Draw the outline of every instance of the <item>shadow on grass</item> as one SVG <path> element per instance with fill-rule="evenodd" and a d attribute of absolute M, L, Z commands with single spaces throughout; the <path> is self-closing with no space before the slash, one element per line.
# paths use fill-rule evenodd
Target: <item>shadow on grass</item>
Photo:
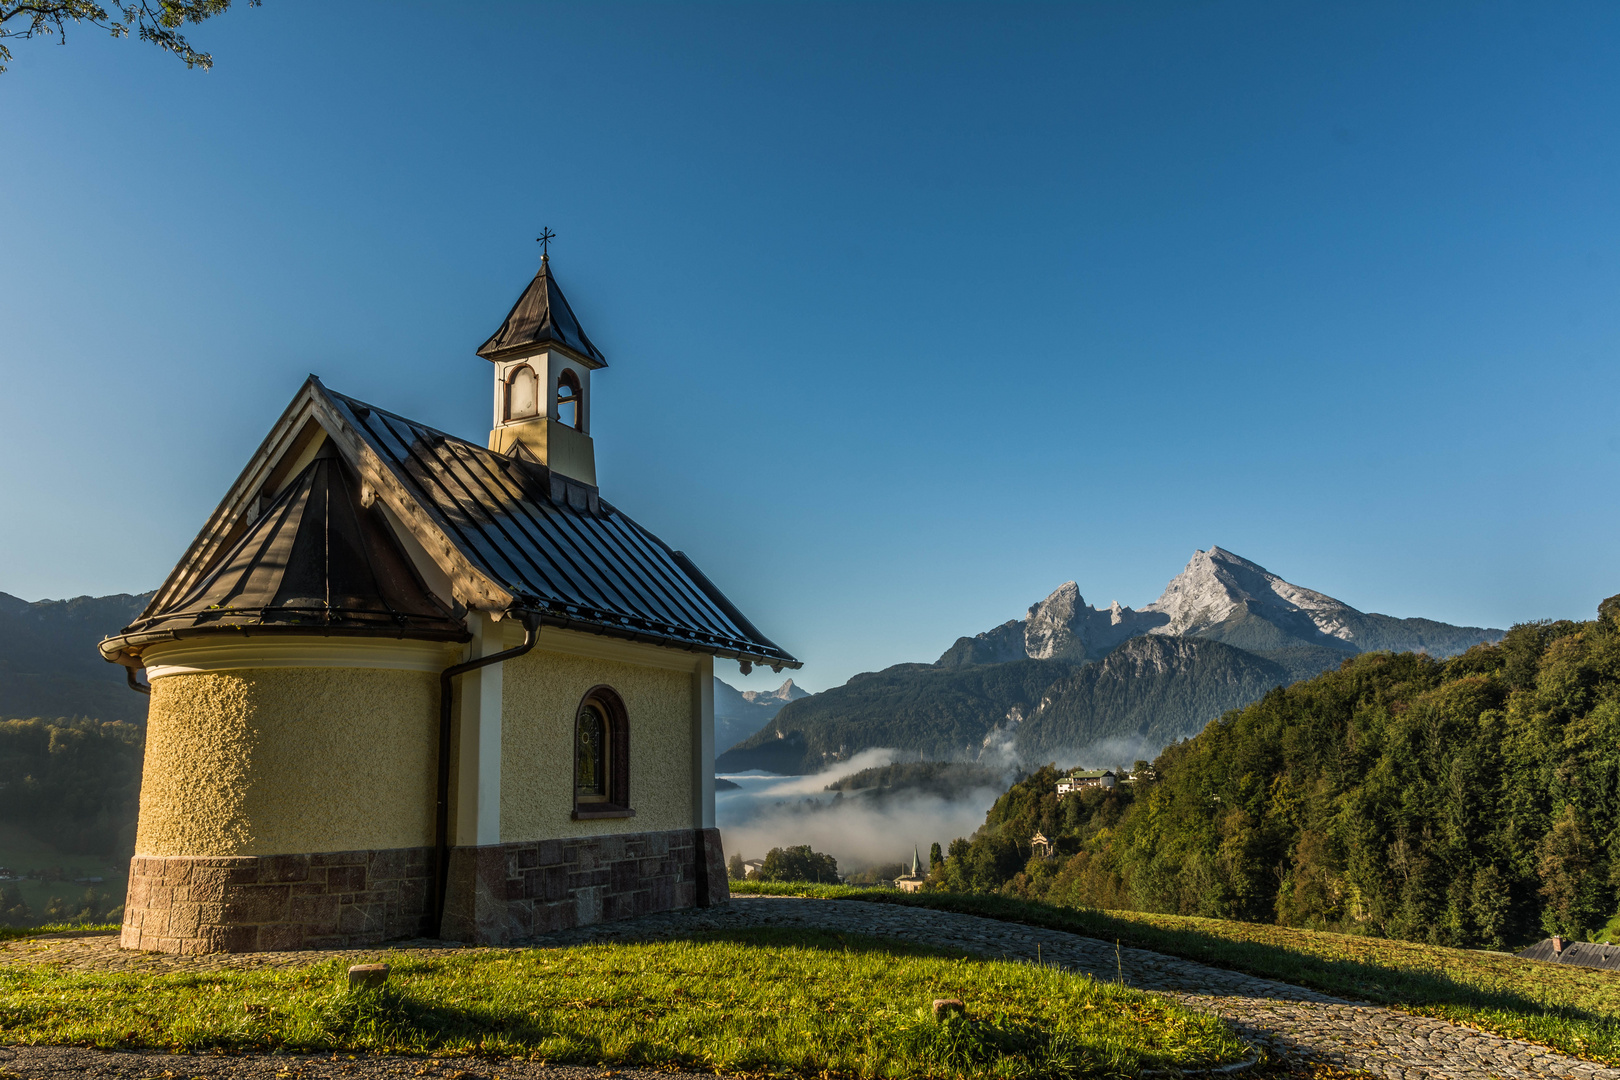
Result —
<path fill-rule="evenodd" d="M 919 893 L 841 888 L 797 893 L 954 912 L 1053 929 L 1189 959 L 1213 966 L 1306 986 L 1321 991 L 1393 1006 L 1457 1006 L 1469 1009 L 1548 1017 L 1591 1024 L 1620 1032 L 1620 1015 L 1538 998 L 1512 987 L 1486 988 L 1454 977 L 1441 969 L 1411 970 L 1353 958 L 1327 958 L 1279 944 L 1235 940 L 1191 928 L 1165 928 L 1113 916 L 1101 911 L 1064 908 L 999 896 L 931 892 Z M 795 895 L 788 888 L 758 890 L 762 894 Z"/>
<path fill-rule="evenodd" d="M 774 949 L 796 947 L 836 953 L 879 954 L 900 957 L 936 957 L 948 959 L 983 960 L 982 955 L 963 949 L 952 949 L 857 933 L 804 928 L 756 927 L 743 929 L 703 931 L 682 936 L 681 940 L 699 942 L 723 942 Z"/>

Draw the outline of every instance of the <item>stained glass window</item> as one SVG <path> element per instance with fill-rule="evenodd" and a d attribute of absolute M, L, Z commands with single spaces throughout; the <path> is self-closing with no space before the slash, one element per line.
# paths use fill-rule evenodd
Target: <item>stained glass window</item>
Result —
<path fill-rule="evenodd" d="M 595 703 L 586 703 L 581 710 L 578 719 L 578 738 L 576 750 L 576 796 L 581 797 L 606 797 L 606 774 L 607 722 L 604 713 Z"/>

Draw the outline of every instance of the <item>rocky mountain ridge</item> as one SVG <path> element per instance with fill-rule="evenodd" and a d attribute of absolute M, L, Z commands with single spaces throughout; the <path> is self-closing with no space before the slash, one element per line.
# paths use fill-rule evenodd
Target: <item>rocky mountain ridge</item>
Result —
<path fill-rule="evenodd" d="M 1024 620 L 1013 620 L 971 638 L 962 637 L 938 659 L 943 666 L 1006 662 L 1016 659 L 1100 660 L 1128 639 L 1144 634 L 1204 637 L 1263 652 L 1286 648 L 1326 649 L 1346 656 L 1369 650 L 1424 651 L 1439 656 L 1452 655 L 1478 643 L 1500 639 L 1503 631 L 1479 627 L 1459 627 L 1424 619 L 1406 619 L 1360 611 L 1333 597 L 1293 584 L 1257 564 L 1216 546 L 1196 551 L 1185 568 L 1168 583 L 1159 598 L 1138 611 L 1116 602 L 1101 610 L 1086 604 L 1075 581 L 1066 582 L 1028 609 Z"/>
<path fill-rule="evenodd" d="M 758 731 L 767 723 L 788 703 L 811 696 L 789 678 L 775 690 L 757 690 L 741 691 L 715 676 L 714 683 L 715 744 L 717 751 L 723 751 Z"/>
<path fill-rule="evenodd" d="M 1351 655 L 1374 650 L 1423 651 L 1442 658 L 1503 636 L 1503 631 L 1362 612 L 1324 593 L 1298 586 L 1236 554 L 1216 547 L 1196 552 L 1155 601 L 1139 610 L 1115 603 L 1101 610 L 1087 604 L 1072 580 L 1029 608 L 1025 617 L 958 640 L 933 665 L 905 664 L 857 676 L 844 685 L 784 707 L 767 725 L 720 757 L 720 769 L 811 772 L 880 745 L 947 760 L 1085 763 L 1112 766 L 1155 755 L 1166 745 L 1197 733 L 1212 719 L 1254 701 L 1271 689 L 1335 668 Z"/>

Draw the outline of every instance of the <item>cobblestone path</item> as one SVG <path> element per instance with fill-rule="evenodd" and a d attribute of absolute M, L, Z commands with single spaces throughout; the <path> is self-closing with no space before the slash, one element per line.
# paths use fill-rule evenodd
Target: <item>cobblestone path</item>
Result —
<path fill-rule="evenodd" d="M 1143 950 L 1127 948 L 1065 932 L 940 911 L 863 902 L 744 896 L 721 908 L 663 914 L 554 934 L 534 943 L 543 947 L 586 942 L 680 937 L 697 930 L 724 930 L 766 926 L 812 928 L 885 937 L 1001 958 L 1044 962 L 1169 995 L 1222 1016 L 1248 1041 L 1285 1059 L 1306 1058 L 1340 1068 L 1403 1080 L 1425 1077 L 1472 1080 L 1556 1077 L 1577 1080 L 1620 1080 L 1620 1071 L 1566 1056 L 1536 1045 L 1479 1032 L 1469 1028 Z M 296 966 L 337 959 L 374 959 L 407 953 L 469 955 L 495 951 L 418 941 L 365 950 L 186 956 L 129 953 L 118 949 L 115 934 L 14 942 L 0 947 L 0 964 L 45 963 L 67 970 L 193 971 Z M 518 1065 L 505 1075 L 532 1075 Z"/>

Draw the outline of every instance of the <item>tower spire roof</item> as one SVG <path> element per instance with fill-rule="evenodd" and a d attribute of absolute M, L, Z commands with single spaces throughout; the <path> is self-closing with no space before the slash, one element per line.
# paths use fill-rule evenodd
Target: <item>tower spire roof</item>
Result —
<path fill-rule="evenodd" d="M 547 344 L 560 345 L 592 368 L 606 366 L 605 357 L 589 339 L 565 298 L 551 271 L 548 254 L 543 254 L 540 268 L 498 329 L 477 351 L 477 355 L 495 361 Z"/>

